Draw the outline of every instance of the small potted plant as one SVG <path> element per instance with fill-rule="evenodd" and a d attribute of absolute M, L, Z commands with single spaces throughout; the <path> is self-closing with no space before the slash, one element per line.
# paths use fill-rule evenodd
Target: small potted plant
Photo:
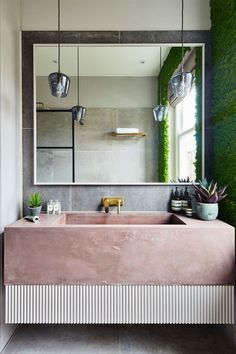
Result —
<path fill-rule="evenodd" d="M 43 203 L 44 203 L 43 200 L 41 193 L 37 192 L 31 195 L 29 200 L 28 203 L 28 208 L 32 216 L 39 216 L 40 214 Z"/>
<path fill-rule="evenodd" d="M 217 183 L 212 180 L 213 181 L 209 182 L 205 178 L 203 181 L 199 180 L 199 185 L 193 184 L 195 191 L 195 196 L 197 200 L 196 208 L 196 212 L 199 218 L 203 220 L 209 221 L 214 220 L 217 218 L 218 214 L 218 202 L 222 200 L 222 199 L 226 197 L 225 191 L 227 187 L 227 186 L 222 187 L 218 187 Z"/>

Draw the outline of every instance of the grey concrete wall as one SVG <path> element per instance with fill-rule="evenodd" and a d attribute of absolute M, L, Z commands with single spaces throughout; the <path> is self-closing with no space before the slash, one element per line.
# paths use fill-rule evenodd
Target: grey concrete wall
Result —
<path fill-rule="evenodd" d="M 152 182 L 158 181 L 158 126 L 153 119 L 152 108 L 156 105 L 157 95 L 157 79 L 153 77 L 80 77 L 80 101 L 87 109 L 84 127 L 77 123 L 75 125 L 75 181 L 83 183 L 129 183 Z M 37 146 L 72 146 L 72 138 L 71 113 L 53 112 L 37 112 Z M 72 182 L 72 151 L 46 150 L 38 149 L 37 156 L 37 181 L 46 183 L 59 182 Z M 55 98 L 50 93 L 47 77 L 41 76 L 36 78 L 36 92 L 37 102 L 43 102 L 46 107 L 69 108 L 78 103 L 78 77 L 71 77 L 71 85 L 68 96 L 62 99 Z M 146 138 L 115 138 L 110 135 L 117 127 L 134 127 L 147 134 Z"/>
<path fill-rule="evenodd" d="M 105 107 L 110 108 L 132 108 L 137 107 L 141 108 L 154 107 L 157 103 L 157 77 L 80 77 L 80 92 L 79 96 L 81 105 L 92 108 L 98 107 L 101 108 Z M 59 99 L 51 95 L 48 83 L 48 78 L 44 76 L 38 76 L 36 80 L 36 93 L 37 101 L 44 103 L 46 107 L 69 108 L 78 104 L 78 77 L 70 77 L 71 81 L 70 89 L 67 97 L 65 98 Z"/>
<path fill-rule="evenodd" d="M 76 169 L 76 181 L 82 182 L 103 183 L 129 183 L 152 182 L 158 180 L 158 126 L 154 121 L 151 108 L 131 108 L 121 109 L 101 108 L 96 109 L 92 108 L 87 110 L 86 120 L 84 126 L 76 125 L 75 131 Z M 116 127 L 130 127 L 139 128 L 140 131 L 147 133 L 147 136 L 142 138 L 123 138 L 110 136 Z"/>
<path fill-rule="evenodd" d="M 130 183 L 153 182 L 158 181 L 158 125 L 154 121 L 151 108 L 87 108 L 85 123 L 82 127 L 79 123 L 75 123 L 74 129 L 75 143 L 75 181 L 83 183 Z M 49 112 L 37 112 L 37 147 L 43 147 L 72 146 L 72 117 L 71 113 L 65 112 Z M 72 150 L 54 149 L 37 149 L 37 181 L 43 183 L 64 182 L 72 182 Z M 134 127 L 147 134 L 147 136 L 142 138 L 127 138 L 113 137 L 111 134 L 117 127 Z"/>
<path fill-rule="evenodd" d="M 21 156 L 21 78 L 20 37 L 21 23 L 20 25 L 21 4 L 20 0 L 11 1 L 7 0 L 0 0 L 0 87 L 1 91 L 0 102 L 0 259 L 0 353 L 13 333 L 16 325 L 6 325 L 4 320 L 5 312 L 5 295 L 3 283 L 3 251 L 4 247 L 3 240 L 3 235 L 4 227 L 11 223 L 15 222 L 21 215 L 22 203 Z"/>
<path fill-rule="evenodd" d="M 180 2 L 175 0 L 134 0 L 101 0 L 97 1 L 91 0 L 67 0 L 62 2 L 61 21 L 63 31 L 72 30 L 76 31 L 81 30 L 135 30 L 179 30 L 180 26 Z M 25 30 L 57 30 L 57 17 L 52 15 L 55 14 L 56 6 L 54 1 L 42 0 L 22 0 L 22 28 Z M 210 27 L 210 8 L 209 4 L 210 0 L 186 0 L 184 8 L 184 28 L 190 30 L 208 30 Z"/>

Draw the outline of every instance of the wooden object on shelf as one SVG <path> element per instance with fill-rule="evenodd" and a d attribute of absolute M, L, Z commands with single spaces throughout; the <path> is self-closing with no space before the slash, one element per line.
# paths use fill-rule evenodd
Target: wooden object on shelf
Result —
<path fill-rule="evenodd" d="M 111 135 L 115 137 L 143 137 L 147 136 L 147 134 L 142 132 L 136 133 L 120 133 L 112 132 Z"/>

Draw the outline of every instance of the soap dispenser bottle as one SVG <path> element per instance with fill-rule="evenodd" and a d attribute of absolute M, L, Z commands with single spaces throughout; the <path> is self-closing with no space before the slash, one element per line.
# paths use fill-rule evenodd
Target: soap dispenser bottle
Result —
<path fill-rule="evenodd" d="M 189 196 L 188 189 L 186 186 L 185 191 L 186 192 L 182 193 L 182 211 L 186 212 L 185 211 L 188 206 L 188 204 Z"/>
<path fill-rule="evenodd" d="M 178 190 L 178 187 L 176 187 L 174 194 L 171 200 L 171 210 L 175 212 L 180 212 L 182 209 L 182 202 L 180 198 L 180 194 Z"/>
<path fill-rule="evenodd" d="M 187 203 L 187 205 L 185 209 L 186 216 L 191 217 L 192 217 L 193 212 L 192 207 L 192 200 L 187 190 L 187 188 L 186 186 L 185 196 Z"/>

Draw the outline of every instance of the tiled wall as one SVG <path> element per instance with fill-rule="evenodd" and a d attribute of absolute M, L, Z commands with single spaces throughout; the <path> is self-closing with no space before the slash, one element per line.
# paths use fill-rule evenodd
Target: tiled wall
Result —
<path fill-rule="evenodd" d="M 131 186 L 80 186 L 76 185 L 72 186 L 33 186 L 33 127 L 23 127 L 23 182 L 24 200 L 26 200 L 30 193 L 37 191 L 41 192 L 46 200 L 53 199 L 59 199 L 62 203 L 62 209 L 65 210 L 91 211 L 95 210 L 99 210 L 101 198 L 106 195 L 122 195 L 125 199 L 125 204 L 123 209 L 128 211 L 137 210 L 145 210 L 149 211 L 162 210 L 167 210 L 168 202 L 172 186 L 164 185 L 153 186 L 149 185 Z M 27 209 L 25 207 L 23 212 L 27 213 Z"/>
<path fill-rule="evenodd" d="M 149 182 L 158 181 L 158 124 L 154 121 L 151 108 L 86 108 L 85 124 L 81 126 L 78 122 L 74 124 L 75 160 L 75 182 L 86 183 L 116 183 Z M 70 112 L 55 112 L 46 111 L 37 113 L 37 146 L 45 147 L 37 150 L 37 182 L 72 182 L 72 149 L 44 149 L 47 147 L 72 147 L 72 116 Z M 146 137 L 115 137 L 111 135 L 117 127 L 138 128 L 141 132 L 145 132 Z"/>

